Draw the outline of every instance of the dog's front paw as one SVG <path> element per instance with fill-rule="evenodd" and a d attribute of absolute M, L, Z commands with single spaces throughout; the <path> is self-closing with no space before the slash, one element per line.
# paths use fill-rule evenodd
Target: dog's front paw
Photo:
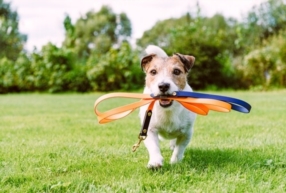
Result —
<path fill-rule="evenodd" d="M 161 156 L 159 157 L 150 159 L 148 163 L 147 168 L 152 169 L 158 169 L 162 167 L 163 165 L 163 157 Z"/>

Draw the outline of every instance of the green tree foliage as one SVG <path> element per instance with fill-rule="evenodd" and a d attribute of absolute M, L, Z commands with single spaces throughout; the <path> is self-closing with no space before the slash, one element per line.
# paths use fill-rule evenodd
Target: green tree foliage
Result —
<path fill-rule="evenodd" d="M 257 26 L 261 27 L 261 34 L 260 36 L 261 40 L 265 39 L 273 35 L 278 33 L 281 29 L 285 28 L 286 22 L 286 16 L 285 18 L 286 10 L 286 6 L 285 1 L 281 0 L 270 0 L 268 1 L 263 3 L 256 7 L 249 13 L 248 18 L 249 22 L 247 22 L 251 24 L 255 23 Z"/>
<path fill-rule="evenodd" d="M 244 80 L 248 87 L 258 89 L 263 89 L 265 90 L 272 86 L 279 87 L 286 87 L 286 55 L 285 57 L 286 49 L 286 30 L 276 35 L 264 42 L 262 46 L 252 51 L 244 58 L 243 65 L 240 66 L 240 70 L 242 71 Z"/>
<path fill-rule="evenodd" d="M 5 57 L 1 59 L 0 60 L 0 93 L 13 92 L 25 91 L 29 91 L 34 89 L 34 83 L 29 59 L 25 53 L 21 53 L 17 59 L 18 60 L 14 61 L 10 60 Z"/>
<path fill-rule="evenodd" d="M 94 90 L 106 91 L 115 90 L 128 90 L 140 88 L 144 85 L 144 76 L 139 66 L 140 63 L 138 55 L 138 52 L 134 51 L 131 47 L 128 42 L 123 42 L 119 48 L 117 49 L 112 48 L 103 56 L 95 63 L 92 56 L 88 62 L 90 68 L 88 72 L 88 78 L 91 83 Z"/>
<path fill-rule="evenodd" d="M 9 88 L 11 88 L 15 86 L 14 74 L 13 63 L 12 61 L 6 58 L 1 58 L 3 59 L 0 59 L 0 93 L 5 93 L 9 91 Z"/>
<path fill-rule="evenodd" d="M 7 57 L 5 58 L 10 59 L 14 61 L 16 60 L 19 54 L 23 49 L 24 44 L 27 38 L 26 35 L 24 35 L 19 32 L 18 25 L 19 20 L 17 12 L 11 10 L 10 5 L 9 3 L 4 3 L 3 0 L 0 0 L 0 58 Z"/>
<path fill-rule="evenodd" d="M 35 51 L 31 54 L 25 54 L 23 53 L 19 55 L 18 59 L 14 62 L 6 58 L 2 58 L 0 61 L 0 75 L 1 79 L 0 84 L 0 92 L 3 93 L 7 92 L 30 91 L 39 91 L 60 92 L 69 90 L 72 91 L 87 91 L 90 87 L 86 76 L 86 72 L 78 68 L 74 68 L 73 62 L 74 58 L 73 53 L 70 51 L 65 49 L 59 48 L 49 42 L 47 45 L 43 46 L 42 51 Z"/>
<path fill-rule="evenodd" d="M 240 53 L 243 54 L 250 52 L 253 49 L 255 49 L 261 45 L 264 40 L 274 35 L 279 33 L 281 30 L 285 29 L 286 23 L 286 4 L 285 0 L 270 0 L 265 2 L 264 2 L 258 6 L 252 8 L 252 9 L 247 15 L 244 19 L 244 21 L 240 23 L 237 27 L 237 32 L 239 37 L 236 42 L 239 47 L 245 52 Z"/>
<path fill-rule="evenodd" d="M 66 36 L 62 46 L 58 47 L 50 43 L 31 53 L 26 53 L 22 50 L 25 37 L 18 32 L 18 17 L 16 12 L 11 11 L 9 5 L 0 0 L 0 93 L 26 91 L 46 91 L 53 92 L 74 91 L 78 92 L 95 91 L 129 90 L 140 88 L 144 85 L 144 73 L 141 72 L 139 54 L 147 45 L 152 44 L 160 46 L 170 55 L 176 52 L 196 56 L 195 65 L 188 81 L 194 89 L 248 88 L 255 89 L 267 89 L 273 87 L 281 87 L 285 88 L 286 84 L 286 5 L 285 0 L 270 0 L 252 9 L 242 22 L 217 14 L 211 17 L 203 17 L 198 6 L 196 15 L 186 14 L 179 18 L 172 18 L 157 22 L 150 30 L 145 31 L 142 37 L 137 40 L 137 49 L 132 48 L 129 42 L 132 30 L 130 21 L 126 14 L 122 13 L 118 14 L 114 13 L 110 7 L 104 6 L 97 12 L 90 11 L 73 23 L 68 14 L 63 22 Z"/>
<path fill-rule="evenodd" d="M 193 20 L 189 14 L 186 14 L 186 15 L 176 19 L 174 18 L 167 19 L 162 21 L 158 21 L 150 30 L 145 31 L 142 37 L 141 38 L 137 40 L 137 45 L 141 50 L 146 48 L 149 44 L 151 44 L 159 46 L 163 48 L 167 48 L 171 45 L 170 44 L 171 33 L 174 28 L 185 25 Z"/>
<path fill-rule="evenodd" d="M 131 27 L 130 22 L 126 14 L 122 13 L 118 15 L 112 12 L 110 8 L 104 6 L 98 13 L 88 12 L 85 18 L 81 18 L 73 25 L 69 16 L 66 17 L 63 23 L 66 30 L 66 38 L 62 47 L 58 47 L 50 43 L 44 45 L 40 51 L 34 50 L 32 54 L 25 53 L 21 54 L 15 62 L 6 58 L 0 59 L 0 75 L 2 78 L 0 82 L 0 92 L 35 91 L 64 92 L 62 91 L 76 91 L 83 92 L 93 90 L 121 90 L 132 89 L 142 87 L 143 81 L 143 74 L 140 70 L 138 52 L 134 51 L 127 41 L 131 33 Z M 89 53 L 85 56 L 81 55 L 80 48 Z M 85 36 L 77 36 L 82 33 Z M 111 44 L 105 44 L 105 40 Z M 97 45 L 89 47 L 90 44 Z M 86 44 L 81 44 L 81 40 Z M 86 27 L 82 30 L 81 26 Z"/>
<path fill-rule="evenodd" d="M 235 72 L 241 76 L 241 84 L 244 88 L 263 89 L 267 89 L 271 87 L 285 87 L 285 75 L 284 66 L 286 65 L 286 61 L 282 59 L 285 54 L 285 35 L 286 13 L 286 2 L 282 0 L 269 0 L 252 9 L 247 15 L 244 22 L 238 24 L 237 29 L 238 38 L 236 42 L 241 51 L 239 56 L 234 60 Z"/>
<path fill-rule="evenodd" d="M 72 70 L 73 66 L 73 57 L 72 53 L 67 50 L 59 48 L 49 42 L 47 45 L 43 46 L 42 50 L 38 53 L 34 52 L 32 56 L 32 64 L 31 64 L 35 86 L 37 90 L 47 90 L 47 89 L 51 92 L 56 92 L 66 90 L 68 84 L 65 77 L 66 73 Z"/>
<path fill-rule="evenodd" d="M 129 19 L 125 13 L 115 14 L 109 6 L 103 6 L 98 12 L 90 11 L 84 16 L 78 19 L 74 25 L 73 25 L 71 20 L 69 16 L 66 16 L 64 24 L 66 31 L 66 37 L 64 43 L 63 42 L 64 47 L 71 49 L 78 56 L 79 60 L 85 62 L 90 55 L 94 52 L 104 54 L 114 45 L 129 38 L 131 34 L 131 23 Z"/>
<path fill-rule="evenodd" d="M 90 90 L 90 85 L 87 78 L 85 66 L 77 66 L 73 63 L 76 57 L 73 52 L 69 50 L 64 48 L 60 48 L 50 43 L 46 44 L 39 53 L 34 52 L 31 57 L 31 69 L 33 76 L 34 86 L 36 90 L 53 92 L 74 91 L 84 92 Z"/>

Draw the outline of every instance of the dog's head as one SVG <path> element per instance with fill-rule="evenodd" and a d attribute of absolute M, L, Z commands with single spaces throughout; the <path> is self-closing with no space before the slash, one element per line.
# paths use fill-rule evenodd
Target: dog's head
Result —
<path fill-rule="evenodd" d="M 145 84 L 150 90 L 152 94 L 157 95 L 171 95 L 174 91 L 183 90 L 187 84 L 187 77 L 188 73 L 194 64 L 195 58 L 192 56 L 179 54 L 175 54 L 170 57 L 160 57 L 154 54 L 151 54 L 144 57 L 141 61 L 141 66 L 146 74 L 146 80 Z M 172 105 L 172 101 L 165 99 L 161 99 L 159 104 L 163 107 L 167 107 Z"/>

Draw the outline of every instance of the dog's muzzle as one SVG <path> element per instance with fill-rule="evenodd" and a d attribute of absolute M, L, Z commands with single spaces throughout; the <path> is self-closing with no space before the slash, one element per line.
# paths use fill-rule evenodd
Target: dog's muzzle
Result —
<path fill-rule="evenodd" d="M 167 99 L 160 99 L 159 102 L 160 106 L 166 108 L 172 105 L 173 104 L 173 100 Z"/>
<path fill-rule="evenodd" d="M 161 107 L 165 108 L 169 107 L 173 104 L 173 100 L 166 98 L 171 95 L 158 95 L 155 97 L 160 99 L 158 100 Z"/>
<path fill-rule="evenodd" d="M 168 98 L 163 96 L 169 96 L 165 94 L 170 88 L 170 84 L 168 83 L 163 83 L 163 82 L 159 84 L 158 87 L 162 94 L 163 95 L 159 95 L 160 99 L 159 102 L 160 106 L 165 108 L 171 106 L 173 102 L 173 100 L 167 99 Z"/>

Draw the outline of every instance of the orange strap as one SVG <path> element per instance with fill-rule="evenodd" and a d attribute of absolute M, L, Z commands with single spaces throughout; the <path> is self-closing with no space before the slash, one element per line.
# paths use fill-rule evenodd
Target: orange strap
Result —
<path fill-rule="evenodd" d="M 107 123 L 124 117 L 128 115 L 136 109 L 142 106 L 150 104 L 148 109 L 152 110 L 155 101 L 161 98 L 153 98 L 149 95 L 145 94 L 125 93 L 110 93 L 112 94 L 107 94 L 100 97 L 95 101 L 94 107 L 94 111 L 97 116 L 98 120 L 100 124 Z M 202 115 L 207 115 L 210 110 L 221 112 L 229 112 L 231 109 L 231 104 L 219 100 L 199 98 L 183 97 L 168 96 L 163 99 L 169 99 L 177 101 L 187 109 L 195 113 Z M 99 103 L 110 98 L 123 98 L 142 99 L 138 101 L 127 105 L 126 105 L 109 110 L 105 112 L 100 112 L 97 108 Z"/>

